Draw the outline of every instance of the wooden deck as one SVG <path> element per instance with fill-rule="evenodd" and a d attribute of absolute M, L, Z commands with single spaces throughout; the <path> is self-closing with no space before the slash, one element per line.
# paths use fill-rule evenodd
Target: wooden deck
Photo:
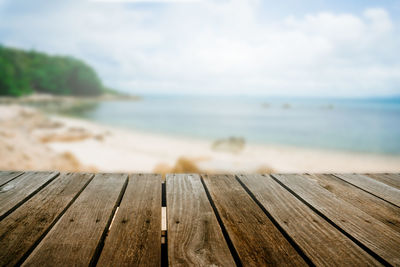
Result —
<path fill-rule="evenodd" d="M 394 174 L 333 174 L 215 175 L 177 174 L 167 175 L 165 183 L 158 174 L 109 174 L 34 172 L 0 172 L 0 266 L 22 265 L 27 266 L 214 266 L 263 266 L 268 265 L 293 266 L 344 266 L 387 265 L 400 266 L 400 174 Z"/>

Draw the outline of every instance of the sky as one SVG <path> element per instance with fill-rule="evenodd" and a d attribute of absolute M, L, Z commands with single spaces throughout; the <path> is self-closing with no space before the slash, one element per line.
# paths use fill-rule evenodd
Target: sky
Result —
<path fill-rule="evenodd" d="M 254 0 L 37 0 L 0 0 L 0 44 L 26 49 L 32 49 L 58 55 L 70 55 L 81 59 L 93 66 L 106 86 L 122 91 L 135 94 L 196 94 L 342 97 L 400 96 L 400 1 L 342 0 L 331 1 L 323 0 L 290 0 L 286 1 Z"/>

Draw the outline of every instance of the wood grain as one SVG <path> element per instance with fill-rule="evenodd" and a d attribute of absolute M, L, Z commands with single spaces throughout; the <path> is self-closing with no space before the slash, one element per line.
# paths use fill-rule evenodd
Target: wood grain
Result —
<path fill-rule="evenodd" d="M 127 180 L 127 175 L 121 174 L 97 174 L 85 189 L 36 248 L 23 264 L 25 266 L 88 266 L 94 258 L 100 242 L 106 231 L 118 201 L 122 194 L 122 190 Z"/>
<path fill-rule="evenodd" d="M 2 186 L 11 180 L 22 174 L 24 172 L 12 171 L 0 171 L 0 186 Z"/>
<path fill-rule="evenodd" d="M 263 266 L 268 265 L 297 266 L 308 265 L 270 220 L 262 210 L 252 199 L 238 182 L 233 175 L 204 175 L 203 178 L 218 212 L 243 265 L 248 266 Z"/>
<path fill-rule="evenodd" d="M 391 174 L 383 173 L 381 174 L 366 174 L 366 176 L 367 176 L 386 184 L 395 188 L 400 189 L 400 174 L 396 174 L 392 173 Z"/>
<path fill-rule="evenodd" d="M 167 243 L 169 266 L 233 266 L 240 264 L 251 266 L 280 265 L 302 265 L 313 264 L 318 266 L 345 265 L 361 266 L 382 264 L 400 266 L 400 209 L 397 204 L 400 174 L 395 174 L 277 175 L 262 176 L 258 175 L 205 175 L 201 177 L 197 175 L 180 174 L 166 176 L 168 225 Z M 156 175 L 101 174 L 59 174 L 55 172 L 0 172 L 0 266 L 28 265 L 33 266 L 85 266 L 89 265 L 114 266 L 161 266 L 161 177 Z M 115 218 L 110 228 L 113 213 Z M 119 211 L 114 213 L 119 203 Z"/>
<path fill-rule="evenodd" d="M 319 185 L 332 193 L 337 197 L 345 201 L 370 215 L 400 233 L 400 208 L 399 208 L 360 189 L 340 179 L 333 175 L 325 174 L 327 175 L 320 174 L 318 175 L 310 175 L 306 177 L 315 180 Z"/>
<path fill-rule="evenodd" d="M 161 176 L 153 174 L 143 175 L 136 174 L 129 176 L 128 184 L 123 198 L 108 235 L 105 241 L 105 244 L 99 259 L 97 266 L 161 266 Z"/>
<path fill-rule="evenodd" d="M 311 209 L 275 181 L 270 176 L 254 175 L 239 175 L 238 177 L 247 188 L 251 191 L 254 196 L 271 215 L 284 230 L 299 246 L 313 263 L 317 266 L 342 266 L 346 265 L 357 266 L 363 266 L 367 265 L 374 266 L 381 266 L 380 263 L 334 227 L 318 215 Z"/>
<path fill-rule="evenodd" d="M 345 201 L 339 198 L 321 186 L 316 181 L 305 176 L 293 174 L 286 174 L 284 175 L 274 174 L 271 175 L 296 194 L 321 214 L 330 220 L 344 231 L 355 240 L 358 240 L 359 244 L 364 246 L 365 248 L 374 253 L 384 261 L 392 265 L 400 265 L 400 234 L 395 231 L 366 213 Z"/>
<path fill-rule="evenodd" d="M 12 180 L 0 187 L 0 220 L 1 220 L 13 211 L 20 205 L 41 189 L 51 181 L 58 175 L 58 172 L 27 172 Z"/>
<path fill-rule="evenodd" d="M 39 239 L 55 221 L 63 211 L 90 180 L 93 174 L 61 174 L 58 178 L 54 180 L 47 186 L 36 194 L 16 210 L 0 222 L 0 266 L 14 266 L 23 258 Z"/>
<path fill-rule="evenodd" d="M 167 205 L 168 227 L 168 258 L 170 266 L 235 266 L 235 263 L 230 252 L 210 203 L 209 202 L 199 175 L 178 174 L 166 175 Z"/>
<path fill-rule="evenodd" d="M 386 184 L 373 179 L 367 176 L 359 174 L 334 174 L 339 178 L 360 188 L 397 206 L 400 207 L 400 190 Z"/>

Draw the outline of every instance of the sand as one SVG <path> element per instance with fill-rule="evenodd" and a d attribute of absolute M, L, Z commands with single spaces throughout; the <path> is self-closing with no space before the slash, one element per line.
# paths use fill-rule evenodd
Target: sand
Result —
<path fill-rule="evenodd" d="M 41 130 L 54 131 L 62 126 L 59 122 L 55 121 L 49 119 L 41 113 L 33 109 L 16 106 L 4 106 L 0 105 L 0 170 L 49 170 L 72 171 L 95 171 L 96 169 L 91 166 L 85 166 L 72 154 L 68 152 L 56 152 L 42 142 L 40 137 L 35 133 Z"/>
<path fill-rule="evenodd" d="M 242 173 L 267 172 L 400 172 L 400 156 L 357 153 L 310 149 L 286 146 L 245 144 L 241 151 L 215 150 L 211 141 L 156 134 L 110 127 L 79 119 L 56 116 L 47 116 L 35 109 L 13 105 L 0 105 L 0 170 L 50 170 L 73 171 L 130 172 L 194 172 L 229 173 L 238 172 Z"/>

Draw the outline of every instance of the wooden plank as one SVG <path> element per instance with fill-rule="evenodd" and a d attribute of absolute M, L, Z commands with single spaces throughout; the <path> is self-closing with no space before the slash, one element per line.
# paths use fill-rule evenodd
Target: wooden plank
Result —
<path fill-rule="evenodd" d="M 366 174 L 366 176 L 367 176 L 393 187 L 400 189 L 400 175 L 398 174 L 390 173 L 392 174 L 381 173 L 383 174 Z"/>
<path fill-rule="evenodd" d="M 23 173 L 24 172 L 12 171 L 0 171 L 0 186 L 2 186 L 11 180 L 17 177 Z"/>
<path fill-rule="evenodd" d="M 373 179 L 367 176 L 358 174 L 334 174 L 339 178 L 360 188 L 370 193 L 391 203 L 399 207 L 400 207 L 400 190 L 396 188 L 390 186 L 386 184 Z"/>
<path fill-rule="evenodd" d="M 293 174 L 282 175 L 272 174 L 278 181 L 296 194 L 322 216 L 328 219 L 338 227 L 347 233 L 353 240 L 366 249 L 381 261 L 387 264 L 400 265 L 400 234 L 395 231 L 376 219 L 345 201 L 336 197 L 335 195 L 319 185 L 317 182 L 305 176 Z"/>
<path fill-rule="evenodd" d="M 270 177 L 270 176 L 256 175 L 239 175 L 238 177 L 264 208 L 277 222 L 302 250 L 316 266 L 363 266 L 370 265 L 381 266 L 381 264 L 352 241 L 308 207 Z"/>
<path fill-rule="evenodd" d="M 42 190 L 37 193 L 20 207 L 0 222 L 0 266 L 10 266 L 19 265 L 20 261 L 25 257 L 33 247 L 55 222 L 76 196 L 90 180 L 93 175 L 89 174 L 78 174 L 62 174 Z"/>
<path fill-rule="evenodd" d="M 17 208 L 24 202 L 55 178 L 59 174 L 56 172 L 27 172 L 16 178 L 12 180 L 0 187 L 0 220 L 1 220 Z"/>
<path fill-rule="evenodd" d="M 127 187 L 117 213 L 115 217 L 101 253 L 97 266 L 161 266 L 161 176 L 153 174 L 145 175 L 135 174 L 137 175 L 130 175 Z"/>
<path fill-rule="evenodd" d="M 168 260 L 170 266 L 236 266 L 212 208 L 200 179 L 200 175 L 175 174 L 166 176 L 168 229 Z"/>
<path fill-rule="evenodd" d="M 400 208 L 399 208 L 356 187 L 340 179 L 333 175 L 310 175 L 309 178 L 315 180 L 319 185 L 332 193 L 337 197 L 345 201 L 370 215 L 400 233 Z"/>
<path fill-rule="evenodd" d="M 122 195 L 123 188 L 127 181 L 127 175 L 121 174 L 97 174 L 73 204 L 65 213 L 22 265 L 27 266 L 86 266 L 90 264 L 95 260 L 101 241 L 104 237 L 118 202 Z"/>
<path fill-rule="evenodd" d="M 256 204 L 239 183 L 233 175 L 205 175 L 202 176 L 225 228 L 237 252 L 242 264 L 246 266 L 263 266 L 267 265 L 298 266 L 307 265 L 300 255 L 276 227 L 258 205 Z"/>

